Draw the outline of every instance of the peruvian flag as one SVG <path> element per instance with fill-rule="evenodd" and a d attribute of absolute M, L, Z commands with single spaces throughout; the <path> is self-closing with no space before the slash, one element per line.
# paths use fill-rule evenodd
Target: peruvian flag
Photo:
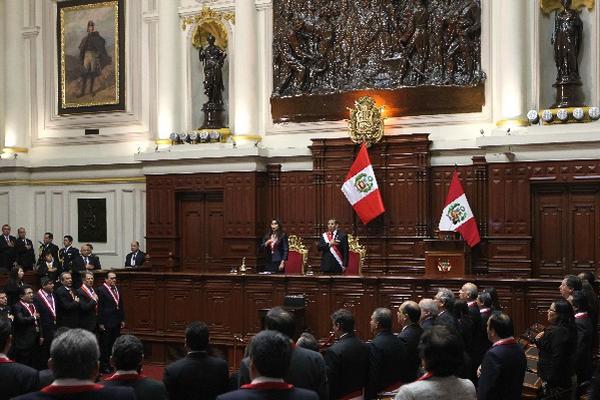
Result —
<path fill-rule="evenodd" d="M 456 231 L 460 233 L 470 247 L 474 246 L 481 241 L 477 226 L 477 223 L 470 207 L 456 171 L 453 175 L 446 201 L 444 211 L 443 209 L 439 225 L 439 231 Z"/>
<path fill-rule="evenodd" d="M 344 194 L 364 224 L 367 224 L 385 211 L 381 196 L 370 159 L 364 142 L 357 156 L 348 173 L 344 183 L 341 189 Z"/>

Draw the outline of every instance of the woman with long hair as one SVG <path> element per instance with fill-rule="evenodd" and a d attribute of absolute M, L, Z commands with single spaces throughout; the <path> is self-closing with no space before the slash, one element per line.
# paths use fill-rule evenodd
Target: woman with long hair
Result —
<path fill-rule="evenodd" d="M 287 261 L 288 253 L 288 239 L 286 234 L 283 230 L 283 226 L 279 220 L 273 219 L 271 222 L 269 231 L 264 236 L 261 242 L 261 248 L 265 249 L 266 259 L 265 272 L 277 273 L 278 272 L 283 272 L 285 267 L 285 261 Z"/>
<path fill-rule="evenodd" d="M 542 379 L 545 392 L 554 399 L 570 399 L 572 394 L 574 369 L 574 353 L 577 335 L 573 308 L 565 299 L 558 299 L 551 304 L 548 310 L 547 315 L 549 326 L 536 336 L 535 342 L 539 350 L 538 375 Z"/>
<path fill-rule="evenodd" d="M 24 269 L 20 266 L 14 266 L 11 270 L 8 281 L 5 285 L 4 289 L 7 295 L 8 300 L 8 304 L 11 308 L 19 299 L 19 291 L 20 287 L 24 285 L 23 279 L 24 273 Z"/>

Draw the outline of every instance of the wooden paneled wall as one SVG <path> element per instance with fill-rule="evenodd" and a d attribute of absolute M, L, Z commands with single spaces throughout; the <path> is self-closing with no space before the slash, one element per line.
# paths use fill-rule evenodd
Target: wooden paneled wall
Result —
<path fill-rule="evenodd" d="M 386 209 L 384 214 L 366 227 L 359 221 L 339 189 L 358 150 L 348 139 L 320 139 L 312 141 L 313 170 L 281 172 L 281 165 L 269 165 L 265 172 L 147 176 L 147 245 L 155 269 L 169 271 L 190 271 L 180 261 L 182 240 L 179 227 L 178 202 L 183 193 L 222 192 L 224 214 L 222 231 L 223 248 L 217 256 L 208 253 L 207 260 L 197 272 L 226 272 L 244 256 L 252 267 L 263 264 L 257 246 L 272 217 L 280 219 L 288 233 L 302 236 L 310 249 L 310 263 L 318 268 L 319 260 L 316 243 L 329 218 L 336 217 L 345 231 L 358 235 L 368 250 L 364 273 L 382 275 L 418 275 L 423 272 L 424 260 L 423 239 L 434 237 L 454 166 L 431 166 L 428 134 L 386 136 L 369 150 Z M 483 242 L 473 250 L 473 273 L 500 277 L 560 277 L 565 274 L 586 269 L 596 271 L 600 258 L 600 160 L 505 163 L 486 163 L 485 157 L 475 156 L 472 165 L 457 167 L 464 188 L 478 222 Z M 198 236 L 184 239 L 200 243 L 203 236 L 216 234 L 212 231 L 192 230 Z"/>
<path fill-rule="evenodd" d="M 196 274 L 174 273 L 137 272 L 118 272 L 119 285 L 124 298 L 129 330 L 144 339 L 146 346 L 146 357 L 157 362 L 168 361 L 182 346 L 185 327 L 191 320 L 202 320 L 210 325 L 211 342 L 225 350 L 231 363 L 236 357 L 234 348 L 236 337 L 248 340 L 261 329 L 257 310 L 282 305 L 285 294 L 304 294 L 308 300 L 306 314 L 307 328 L 319 338 L 327 337 L 331 328 L 330 314 L 338 308 L 348 308 L 354 313 L 359 335 L 365 339 L 370 339 L 369 322 L 371 314 L 376 307 L 390 307 L 395 309 L 404 301 L 411 299 L 417 301 L 424 297 L 432 297 L 440 287 L 446 287 L 457 293 L 464 281 L 460 279 L 436 280 L 413 277 L 366 276 L 356 277 L 261 275 Z M 498 291 L 503 309 L 514 319 L 517 331 L 521 332 L 534 322 L 546 323 L 546 311 L 552 301 L 559 297 L 559 280 L 508 279 L 481 278 L 473 280 L 482 288 L 495 287 Z M 238 360 L 243 347 L 237 353 Z M 400 329 L 396 324 L 394 330 Z"/>

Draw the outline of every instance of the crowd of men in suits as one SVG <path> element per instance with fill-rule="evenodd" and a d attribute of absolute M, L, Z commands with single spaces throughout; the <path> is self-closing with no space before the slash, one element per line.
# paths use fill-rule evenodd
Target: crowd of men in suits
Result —
<path fill-rule="evenodd" d="M 57 334 L 50 347 L 51 370 L 53 382 L 39 393 L 25 395 L 17 399 L 52 399 L 66 393 L 79 393 L 81 399 L 91 398 L 140 399 L 214 399 L 223 400 L 254 399 L 333 400 L 372 399 L 386 392 L 395 393 L 396 400 L 419 399 L 487 399 L 520 400 L 527 363 L 522 346 L 516 341 L 511 318 L 501 311 L 495 291 L 491 289 L 480 291 L 474 283 L 464 283 L 457 295 L 443 287 L 431 298 L 403 302 L 395 313 L 387 308 L 375 308 L 370 320 L 372 340 L 365 342 L 356 335 L 354 315 L 343 308 L 330 315 L 335 342 L 320 345 L 312 335 L 305 333 L 294 344 L 295 324 L 293 315 L 281 307 L 272 308 L 265 316 L 265 329 L 252 339 L 238 371 L 231 375 L 226 361 L 211 352 L 208 326 L 202 322 L 192 322 L 185 331 L 186 356 L 164 368 L 163 382 L 154 381 L 141 375 L 143 347 L 137 338 L 129 335 L 121 336 L 107 349 L 116 372 L 102 383 L 96 383 L 103 360 L 102 336 L 99 344 L 93 332 L 79 328 Z M 569 382 L 591 380 L 594 339 L 588 335 L 596 334 L 593 321 L 597 319 L 597 296 L 584 295 L 584 282 L 593 279 L 588 275 L 584 278 L 566 276 L 559 289 L 563 298 L 553 302 L 548 312 L 550 325 L 558 325 L 552 313 L 560 314 L 565 303 L 576 320 L 586 322 L 577 324 L 577 344 L 559 351 L 569 357 L 562 359 L 551 352 L 561 346 L 555 343 L 556 332 L 549 330 L 539 335 L 540 357 L 538 368 L 545 385 L 552 386 L 555 375 L 562 375 Z M 20 394 L 40 387 L 40 378 L 24 372 L 25 365 L 8 362 L 10 330 L 0 321 L 0 389 L 8 376 L 19 376 Z M 544 357 L 544 336 L 552 336 L 549 354 Z M 23 291 L 22 300 L 26 306 L 33 295 L 30 289 Z M 85 366 L 73 368 L 72 359 L 85 360 Z M 394 317 L 402 328 L 397 334 L 392 331 Z M 118 308 L 111 308 L 110 314 L 118 314 Z M 600 394 L 594 386 L 592 397 Z M 113 274 L 105 282 L 110 287 Z M 27 317 L 25 307 L 18 312 Z M 29 333 L 34 336 L 37 325 Z M 65 278 L 63 287 L 70 287 Z M 588 306 L 592 299 L 596 306 Z"/>

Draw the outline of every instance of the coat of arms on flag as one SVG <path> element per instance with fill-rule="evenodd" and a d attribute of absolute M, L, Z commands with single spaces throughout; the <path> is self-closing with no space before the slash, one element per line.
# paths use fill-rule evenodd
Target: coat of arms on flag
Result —
<path fill-rule="evenodd" d="M 442 212 L 439 224 L 439 231 L 452 231 L 459 232 L 463 237 L 469 246 L 473 247 L 480 242 L 480 237 L 475 218 L 470 207 L 456 171 L 453 175 L 448 194 L 446 200 L 446 204 Z"/>

